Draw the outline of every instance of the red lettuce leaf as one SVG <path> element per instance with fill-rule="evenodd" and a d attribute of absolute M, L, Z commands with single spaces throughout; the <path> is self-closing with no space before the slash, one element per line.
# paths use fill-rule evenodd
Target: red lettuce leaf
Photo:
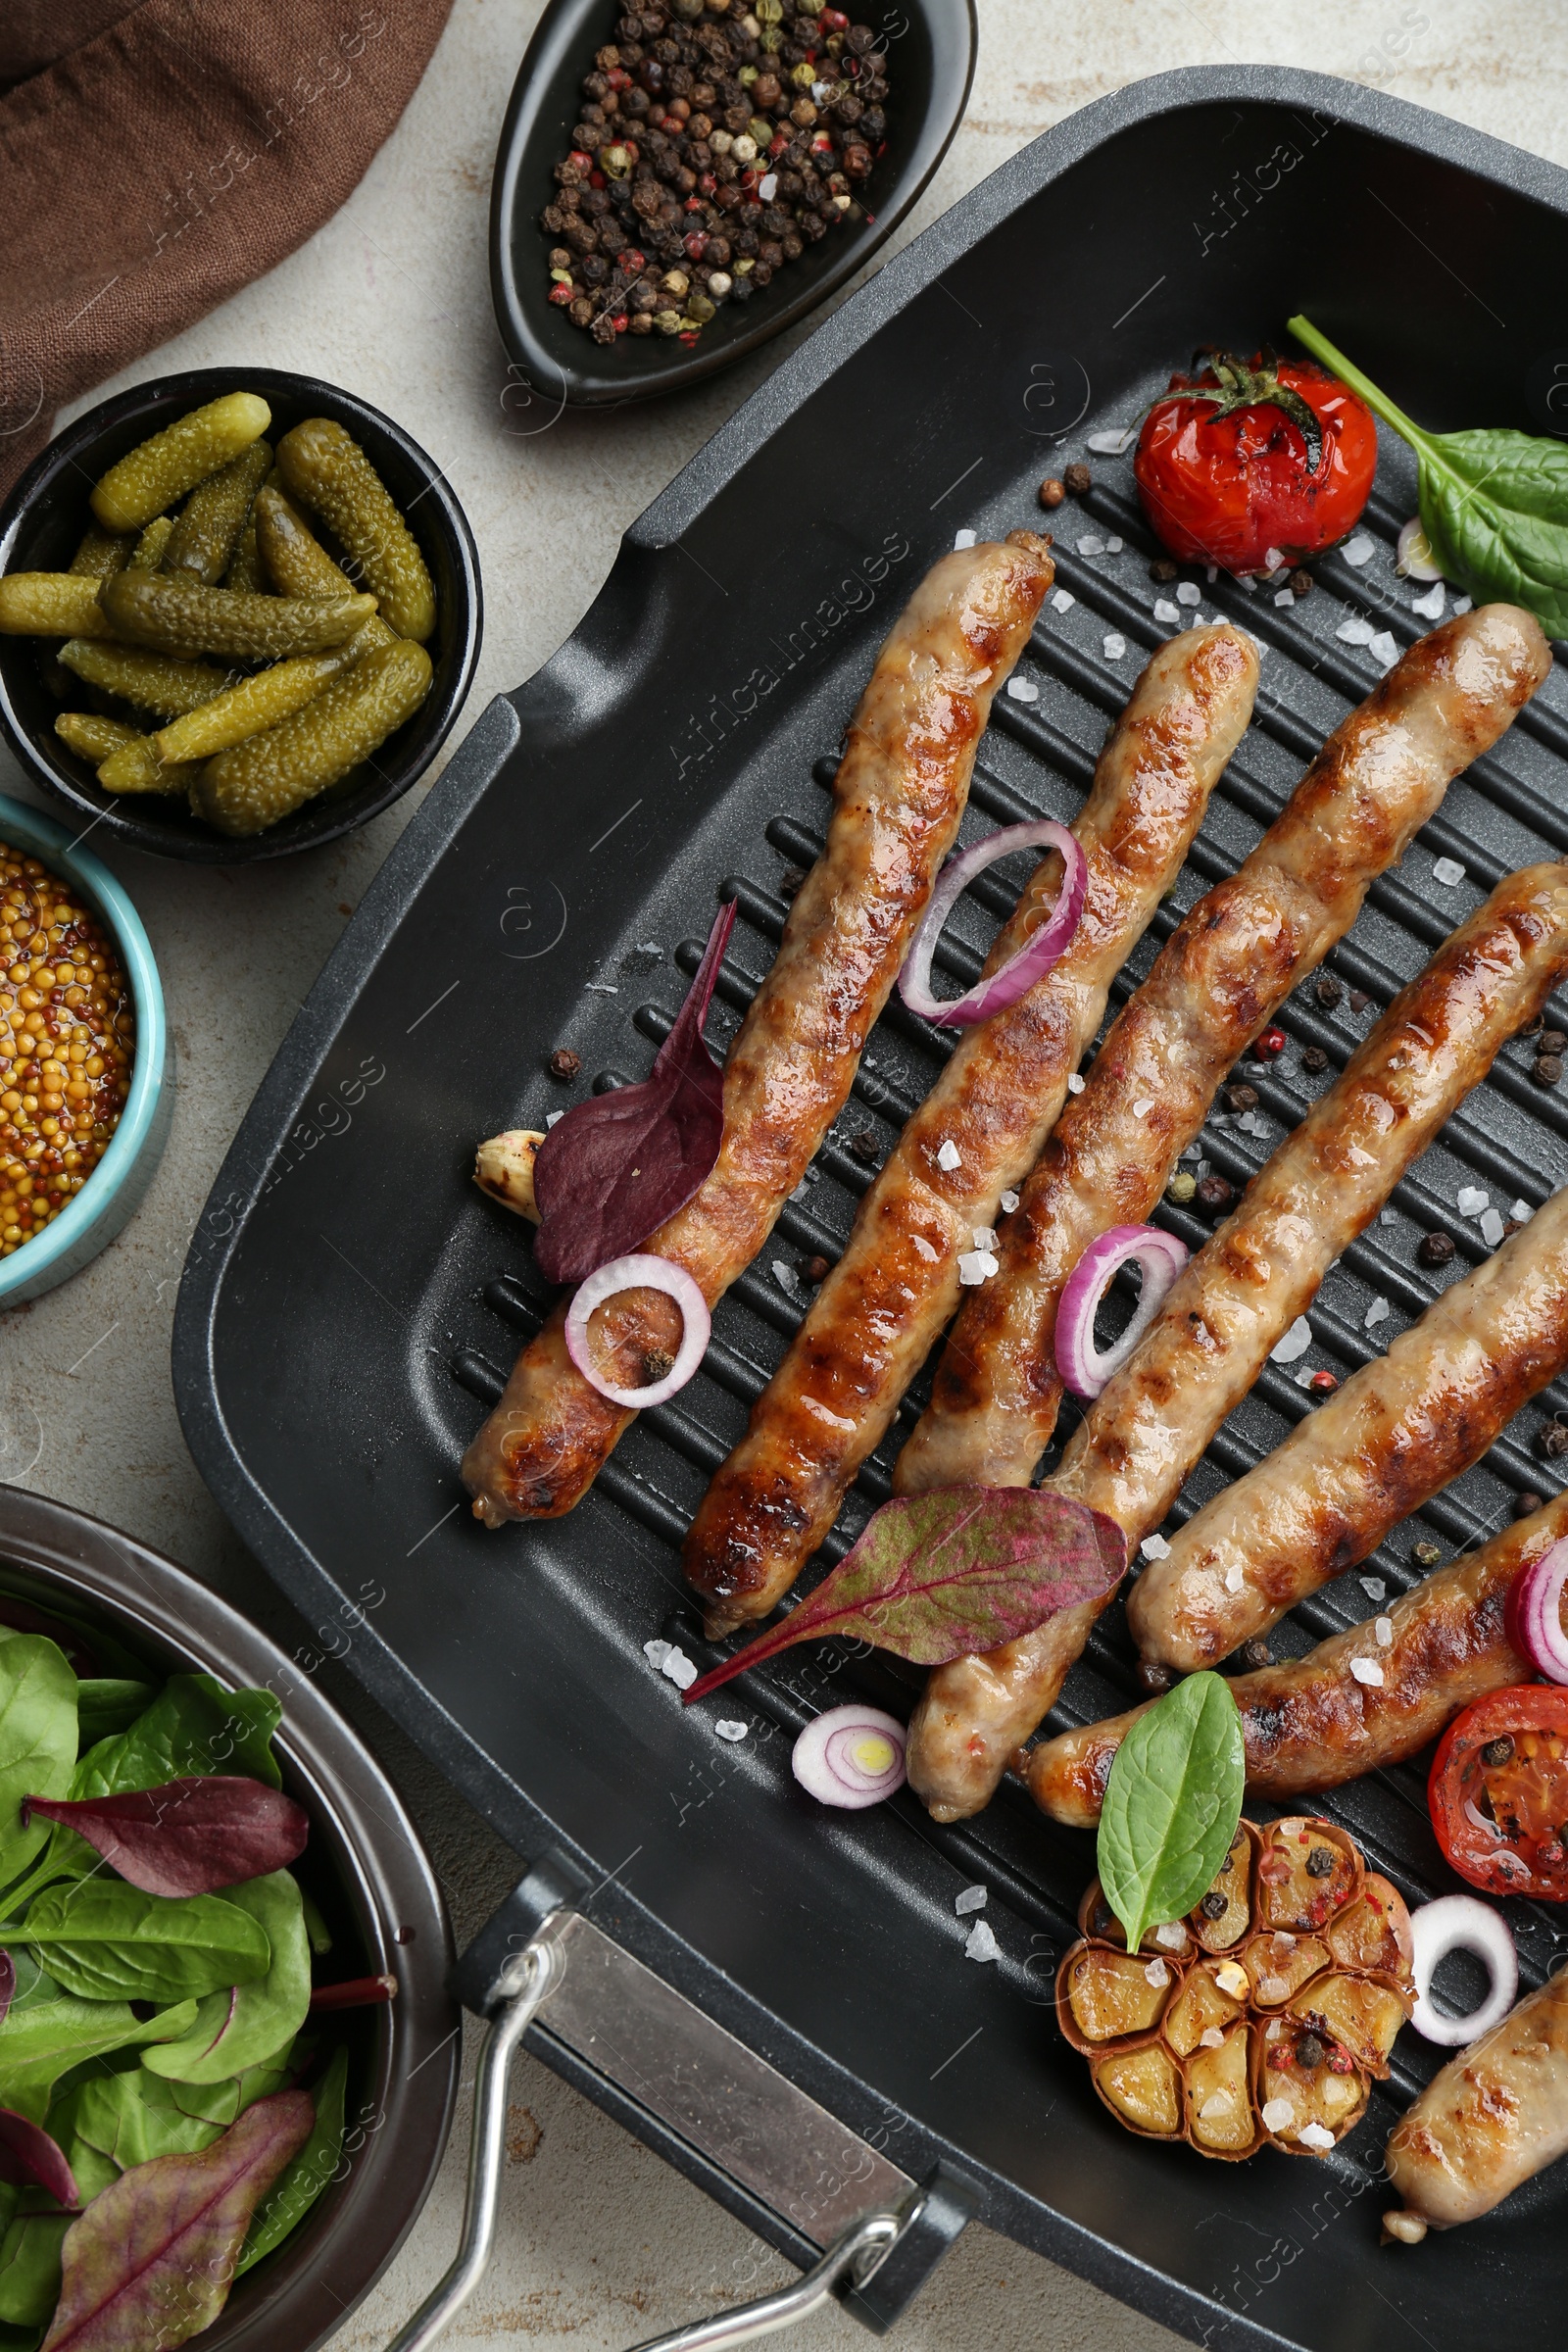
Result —
<path fill-rule="evenodd" d="M 96 2196 L 64 2236 L 62 2290 L 43 2352 L 170 2352 L 212 2324 L 223 2308 L 252 2215 L 271 2185 L 309 2137 L 315 2121 L 313 2100 L 296 2088 L 257 2100 L 220 2138 L 198 2155 L 164 2155 L 130 2168 Z"/>
<path fill-rule="evenodd" d="M 18 2186 L 37 2185 L 48 2191 L 61 2205 L 74 2208 L 79 2203 L 79 2192 L 69 2163 L 60 2145 L 41 2127 L 8 2108 L 0 2107 L 0 2180 Z"/>
<path fill-rule="evenodd" d="M 534 1260 L 549 1282 L 571 1285 L 637 1248 L 693 1196 L 717 1159 L 722 1133 L 722 1073 L 703 1041 L 702 1028 L 737 907 L 732 900 L 718 911 L 701 965 L 648 1081 L 597 1096 L 573 1107 L 551 1129 L 535 1154 L 533 1182 L 540 1222 L 534 1245 Z"/>
<path fill-rule="evenodd" d="M 689 1704 L 744 1670 L 802 1641 L 838 1636 L 866 1640 L 914 1663 L 934 1665 L 994 1647 L 1033 1630 L 1064 1608 L 1101 1599 L 1114 1590 L 1126 1567 L 1126 1540 L 1116 1522 L 1085 1505 L 1047 1491 L 967 1485 L 894 1499 L 880 1507 L 844 1559 L 787 1618 L 691 1685 L 683 1695 Z"/>
<path fill-rule="evenodd" d="M 175 1779 L 149 1789 L 72 1800 L 28 1796 L 22 1803 L 24 1825 L 33 1813 L 76 1831 L 129 1885 L 154 1895 L 179 1896 L 216 1891 L 288 1866 L 304 1850 L 310 1830 L 304 1809 L 277 1790 L 246 1776 L 194 1775 Z"/>

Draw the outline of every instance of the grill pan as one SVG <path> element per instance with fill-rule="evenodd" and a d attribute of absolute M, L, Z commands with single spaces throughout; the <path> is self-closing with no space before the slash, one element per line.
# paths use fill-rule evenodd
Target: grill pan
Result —
<path fill-rule="evenodd" d="M 718 1309 L 707 1367 L 676 1402 L 645 1416 L 569 1518 L 487 1535 L 463 1508 L 456 1462 L 547 1299 L 521 1227 L 469 1185 L 474 1142 L 648 1070 L 724 889 L 741 905 L 710 1029 L 726 1042 L 782 930 L 781 867 L 808 860 L 823 831 L 837 738 L 893 615 L 958 525 L 993 534 L 1038 517 L 1032 491 L 1097 429 L 1129 423 L 1199 340 L 1253 349 L 1302 309 L 1419 417 L 1553 429 L 1539 294 L 1568 264 L 1568 174 L 1420 110 L 1327 77 L 1229 67 L 1163 75 L 1105 100 L 1047 133 L 897 258 L 784 365 L 633 527 L 595 608 L 544 671 L 486 710 L 389 858 L 293 1026 L 233 1146 L 193 1238 L 175 1324 L 174 1380 L 187 1439 L 218 1499 L 275 1579 L 323 1630 L 370 1556 L 388 1592 L 348 1659 L 385 1705 L 523 1854 L 562 1840 L 589 1873 L 591 1930 L 680 2001 L 636 2044 L 546 2007 L 529 2044 L 802 2263 L 828 2239 L 860 2156 L 911 2179 L 946 2157 L 982 2184 L 985 2220 L 1200 2341 L 1358 2352 L 1408 2328 L 1438 2350 L 1555 2326 L 1568 2288 L 1568 2171 L 1547 2172 L 1491 2219 L 1408 2252 L 1377 2249 L 1381 2152 L 1390 2123 L 1439 2060 L 1407 2034 L 1363 2129 L 1318 2167 L 1267 2157 L 1236 2169 L 1139 2141 L 1107 2120 L 1050 2017 L 1051 1980 L 1093 1862 L 1092 1839 L 1046 1824 L 1012 1787 L 975 1823 L 941 1830 L 906 1793 L 869 1813 L 825 1819 L 789 1782 L 792 1732 L 849 1685 L 907 1711 L 914 1681 L 895 1662 L 797 1651 L 729 1688 L 752 1736 L 726 1748 L 641 1654 L 660 1633 L 707 1659 L 675 1556 L 688 1517 L 800 1316 L 770 1262 L 839 1249 L 868 1176 L 847 1140 L 868 1126 L 884 1152 L 938 1067 L 938 1037 L 897 1006 L 879 1024 L 848 1106 L 770 1248 Z M 1556 672 L 1496 750 L 1470 769 L 1329 962 L 1364 1009 L 1297 993 L 1280 1013 L 1292 1050 L 1258 1086 L 1269 1135 L 1210 1125 L 1205 1156 L 1244 1181 L 1405 980 L 1505 871 L 1568 850 L 1568 697 Z M 1256 712 L 1180 880 L 1111 997 L 1114 1011 L 1192 901 L 1241 860 L 1378 664 L 1336 631 L 1353 613 L 1408 643 L 1423 629 L 1392 568 L 1393 535 L 1415 502 L 1406 453 L 1386 445 L 1363 569 L 1331 556 L 1299 607 L 1201 579 L 1201 613 L 1241 618 L 1265 645 Z M 1054 516 L 1067 612 L 1048 608 L 1021 667 L 1039 702 L 998 700 L 963 838 L 1004 819 L 1075 813 L 1107 721 L 1161 636 L 1127 460 L 1094 458 L 1095 490 Z M 1385 1347 L 1435 1292 L 1413 1246 L 1434 1223 L 1454 1232 L 1460 1275 L 1486 1250 L 1457 1188 L 1539 1205 L 1568 1168 L 1568 1115 L 1515 1044 L 1322 1288 L 1310 1359 L 1346 1373 Z M 1529 1439 L 1568 1393 L 1553 1391 L 1363 1571 L 1407 1588 L 1414 1540 L 1461 1549 L 1559 1479 Z M 710 2030 L 726 2061 L 777 2070 L 845 2130 L 738 2156 L 699 2094 Z M 1410 1768 L 1356 1783 L 1327 1802 L 1412 1902 L 1448 1886 Z M 1307 1401 L 1272 1365 L 1190 1481 L 1179 1518 L 1277 1443 Z M 1058 1723 L 1126 1704 L 1131 1653 L 1114 1610 L 1067 1685 Z M 1300 1606 L 1276 1637 L 1277 1654 L 1372 1612 L 1354 1575 Z M 1007 891 L 993 874 L 956 917 L 943 961 L 966 985 Z M 1004 1960 L 966 1963 L 954 1895 L 983 1879 Z M 1514 1906 L 1527 1984 L 1553 1966 L 1564 1930 L 1547 1909 Z M 834 1557 L 889 1488 L 886 1447 L 866 1466 L 825 1557 Z M 570 1094 L 543 1073 L 557 1045 L 583 1057 Z M 1077 555 L 1083 531 L 1126 540 L 1119 558 Z M 1331 1055 L 1321 1081 L 1298 1074 L 1306 1044 Z"/>

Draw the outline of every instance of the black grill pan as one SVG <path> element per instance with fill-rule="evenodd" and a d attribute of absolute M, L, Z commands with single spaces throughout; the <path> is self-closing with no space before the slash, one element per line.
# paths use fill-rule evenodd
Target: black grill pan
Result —
<path fill-rule="evenodd" d="M 1548 2173 L 1487 2223 L 1409 2251 L 1378 2251 L 1379 2157 L 1390 2121 L 1436 2061 L 1410 2034 L 1366 2126 L 1329 2161 L 1217 2165 L 1136 2141 L 1106 2119 L 1049 2015 L 1051 1977 L 1094 1854 L 1008 1788 L 978 1823 L 939 1831 L 906 1794 L 873 1813 L 826 1820 L 790 1787 L 789 1734 L 861 1669 L 797 1653 L 726 1692 L 753 1735 L 727 1749 L 643 1659 L 643 1642 L 674 1631 L 701 1656 L 675 1555 L 687 1518 L 799 1317 L 771 1263 L 840 1247 L 867 1173 L 846 1144 L 867 1126 L 885 1149 L 939 1065 L 935 1035 L 901 1010 L 882 1021 L 848 1108 L 771 1248 L 719 1310 L 706 1372 L 630 1435 L 583 1506 L 561 1523 L 486 1535 L 462 1508 L 456 1463 L 545 1300 L 523 1231 L 468 1184 L 474 1142 L 648 1070 L 723 889 L 742 906 L 712 1019 L 726 1037 L 769 959 L 785 914 L 779 876 L 820 839 L 837 736 L 894 612 L 959 525 L 994 533 L 1038 518 L 1033 487 L 1100 429 L 1128 422 L 1198 341 L 1255 348 L 1303 309 L 1419 417 L 1545 429 L 1554 360 L 1542 297 L 1568 270 L 1568 174 L 1421 111 L 1322 77 L 1238 67 L 1165 75 L 1111 97 L 1047 133 L 887 267 L 778 371 L 635 525 L 593 611 L 545 670 L 486 711 L 385 864 L 292 1029 L 231 1151 L 193 1241 L 174 1335 L 175 1387 L 192 1450 L 231 1520 L 312 1621 L 330 1628 L 369 1558 L 388 1593 L 349 1655 L 374 1692 L 523 1853 L 563 1838 L 601 1880 L 596 1923 L 913 2177 L 945 2153 L 984 2180 L 988 2221 L 1201 2341 L 1356 2352 L 1412 2334 L 1437 2352 L 1556 2326 L 1568 2287 L 1568 2172 Z M 1333 967 L 1368 1003 L 1330 1013 L 1306 991 L 1281 1015 L 1293 1048 L 1262 1089 L 1269 1135 L 1209 1129 L 1211 1163 L 1245 1178 L 1306 1101 L 1299 1048 L 1321 1044 L 1337 1066 L 1391 995 L 1504 871 L 1568 848 L 1568 702 L 1559 672 L 1372 896 Z M 1404 452 L 1390 446 L 1367 523 L 1378 548 L 1360 570 L 1332 556 L 1300 607 L 1200 578 L 1201 612 L 1241 617 L 1266 645 L 1257 711 L 1174 894 L 1121 980 L 1118 1004 L 1189 904 L 1244 856 L 1378 664 L 1337 630 L 1355 615 L 1408 643 L 1421 629 L 1391 555 L 1414 489 Z M 1161 635 L 1126 460 L 1095 458 L 1096 490 L 1055 516 L 1068 611 L 1049 610 L 1020 669 L 1039 701 L 999 700 L 964 829 L 1077 808 L 1107 720 Z M 1538 1205 L 1568 1164 L 1564 1100 L 1536 1091 L 1518 1044 L 1323 1287 L 1310 1361 L 1347 1370 L 1386 1344 L 1433 1293 L 1413 1245 L 1436 1222 L 1456 1233 L 1460 1273 L 1486 1247 L 1452 1203 L 1463 1183 Z M 1460 1548 L 1558 1478 L 1529 1443 L 1554 1393 L 1363 1571 L 1407 1586 L 1417 1537 Z M 1333 1806 L 1412 1900 L 1446 1885 L 1413 1770 L 1350 1788 Z M 780 2243 L 805 2257 L 810 2219 L 770 2209 L 636 2094 L 546 2036 L 545 2052 Z M 1276 1443 L 1306 1400 L 1273 1366 L 1192 1480 L 1183 1512 Z M 1118 1615 L 1068 1684 L 1063 1720 L 1125 1703 L 1131 1665 Z M 1300 1608 L 1280 1639 L 1299 1646 L 1374 1606 L 1354 1576 Z M 1004 1962 L 967 1963 L 954 1895 L 983 1878 Z M 1546 1909 L 1521 1916 L 1527 1979 L 1554 1964 L 1563 1929 Z M 1004 892 L 964 911 L 948 968 L 967 979 Z M 834 1547 L 888 1490 L 885 1451 L 861 1477 Z M 543 1072 L 557 1045 L 583 1057 L 569 1093 Z M 879 1666 L 865 1687 L 906 1706 L 909 1686 Z M 1121 557 L 1080 556 L 1083 534 L 1125 539 Z"/>

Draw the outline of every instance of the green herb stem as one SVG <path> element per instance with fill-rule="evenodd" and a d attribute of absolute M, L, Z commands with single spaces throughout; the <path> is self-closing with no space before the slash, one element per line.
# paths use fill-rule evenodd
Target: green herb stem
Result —
<path fill-rule="evenodd" d="M 1431 437 L 1336 348 L 1304 316 L 1298 315 L 1288 320 L 1288 330 L 1316 358 L 1360 396 L 1369 408 L 1413 447 L 1426 453 L 1431 451 Z"/>

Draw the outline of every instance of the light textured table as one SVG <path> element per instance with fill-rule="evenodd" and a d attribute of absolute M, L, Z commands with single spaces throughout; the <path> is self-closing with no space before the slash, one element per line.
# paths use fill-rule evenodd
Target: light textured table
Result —
<path fill-rule="evenodd" d="M 485 571 L 486 646 L 468 712 L 529 675 L 571 631 L 609 571 L 623 528 L 784 354 L 781 342 L 688 399 L 519 437 L 502 405 L 507 368 L 490 314 L 484 246 L 491 163 L 506 98 L 537 9 L 501 0 L 458 0 L 446 37 L 404 121 L 349 205 L 303 252 L 104 391 L 175 368 L 264 361 L 342 381 L 396 416 L 441 462 L 472 519 Z M 202 869 L 108 852 L 147 921 L 164 977 L 180 1065 L 172 1146 L 149 1199 L 123 1238 L 75 1282 L 0 1322 L 0 1473 L 101 1515 L 169 1551 L 289 1641 L 298 1628 L 209 1500 L 179 1436 L 169 1377 L 169 1330 L 182 1251 L 227 1143 L 302 998 L 417 796 L 322 854 L 246 870 Z M 1362 78 L 1568 163 L 1563 53 L 1553 13 L 1518 0 L 1322 0 L 1309 12 L 1250 0 L 980 0 L 981 58 L 968 117 L 906 238 L 1051 123 L 1130 80 L 1179 66 L 1239 61 L 1298 65 Z M 765 2247 L 537 2065 L 519 2060 L 499 2257 L 452 2339 L 483 2352 L 512 2338 L 610 2352 L 792 2275 Z M 975 2228 L 967 2234 L 900 2331 L 910 2352 L 1004 2352 L 1029 2344 L 1138 2352 L 1173 2338 L 1046 2262 Z M 513 1858 L 351 1685 L 337 1692 L 404 1787 L 442 1869 L 461 1936 L 511 1884 Z M 466 2108 L 441 2181 L 402 2257 L 336 2341 L 343 2350 L 385 2343 L 449 2258 L 460 2209 Z M 790 2339 L 812 2351 L 868 2340 L 837 2313 Z M 31 795 L 0 752 L 0 790 Z"/>

